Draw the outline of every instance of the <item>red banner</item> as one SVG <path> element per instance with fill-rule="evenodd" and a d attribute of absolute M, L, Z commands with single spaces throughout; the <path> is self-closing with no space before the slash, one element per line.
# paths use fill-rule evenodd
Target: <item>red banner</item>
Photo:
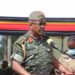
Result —
<path fill-rule="evenodd" d="M 45 27 L 45 31 L 75 31 L 75 22 L 47 22 L 47 25 Z M 6 21 L 0 21 L 0 30 L 28 30 L 29 28 L 29 24 L 26 22 L 14 22 L 10 21 L 12 22 Z"/>

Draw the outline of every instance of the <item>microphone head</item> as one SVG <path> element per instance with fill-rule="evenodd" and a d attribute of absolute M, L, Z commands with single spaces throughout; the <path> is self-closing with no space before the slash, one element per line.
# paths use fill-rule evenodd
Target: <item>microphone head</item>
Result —
<path fill-rule="evenodd" d="M 54 43 L 52 39 L 49 38 L 47 41 L 47 44 L 52 47 L 56 49 L 58 49 L 58 48 L 55 43 Z"/>
<path fill-rule="evenodd" d="M 47 41 L 47 44 L 50 45 L 53 41 L 53 40 L 49 38 Z"/>

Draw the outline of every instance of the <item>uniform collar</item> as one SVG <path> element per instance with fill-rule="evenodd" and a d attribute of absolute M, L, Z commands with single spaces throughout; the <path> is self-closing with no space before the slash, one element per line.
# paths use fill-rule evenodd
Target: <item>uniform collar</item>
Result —
<path fill-rule="evenodd" d="M 42 34 L 39 38 L 37 38 L 32 35 L 32 31 L 30 30 L 29 29 L 30 38 L 31 40 L 31 38 L 35 40 L 42 40 L 43 38 Z"/>

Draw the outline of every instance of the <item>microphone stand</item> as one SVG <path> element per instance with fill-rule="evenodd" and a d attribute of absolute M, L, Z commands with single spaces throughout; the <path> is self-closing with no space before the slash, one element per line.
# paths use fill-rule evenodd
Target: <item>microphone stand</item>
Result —
<path fill-rule="evenodd" d="M 71 57 L 72 59 L 75 59 L 75 57 L 72 56 L 62 51 L 64 51 L 57 48 L 54 48 L 55 49 L 57 50 L 63 54 L 67 55 L 68 56 Z M 53 47 L 52 47 L 53 48 Z"/>
<path fill-rule="evenodd" d="M 52 46 L 54 45 L 50 45 L 50 49 L 52 50 L 52 48 L 56 49 L 57 50 L 63 54 L 64 54 L 72 58 L 73 59 L 75 59 L 74 57 L 64 52 L 62 52 L 64 51 L 54 47 Z M 47 38 L 51 38 L 50 37 L 44 34 L 40 34 L 43 36 Z"/>

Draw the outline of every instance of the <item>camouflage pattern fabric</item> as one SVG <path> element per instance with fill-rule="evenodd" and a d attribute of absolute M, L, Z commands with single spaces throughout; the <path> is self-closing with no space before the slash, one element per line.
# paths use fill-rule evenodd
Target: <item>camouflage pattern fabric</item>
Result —
<path fill-rule="evenodd" d="M 24 35 L 18 39 L 17 43 L 18 43 L 22 44 L 23 42 L 23 37 L 25 37 L 27 39 L 24 44 L 26 49 L 26 53 L 24 54 L 26 54 L 25 61 L 23 61 L 23 56 L 22 52 L 23 54 L 22 49 L 18 44 L 15 44 L 15 50 L 13 51 L 15 51 L 12 56 L 12 58 L 16 60 L 17 61 L 22 64 L 23 63 L 24 63 L 23 67 L 25 67 L 25 69 L 29 72 L 33 74 L 40 75 L 50 75 L 50 74 L 53 69 L 52 63 L 53 53 L 51 49 L 50 51 L 50 49 L 47 43 L 46 44 L 47 38 L 43 37 L 43 39 L 35 39 L 31 37 L 32 39 L 32 40 L 30 43 L 28 40 L 30 36 L 30 34 L 28 33 Z"/>

